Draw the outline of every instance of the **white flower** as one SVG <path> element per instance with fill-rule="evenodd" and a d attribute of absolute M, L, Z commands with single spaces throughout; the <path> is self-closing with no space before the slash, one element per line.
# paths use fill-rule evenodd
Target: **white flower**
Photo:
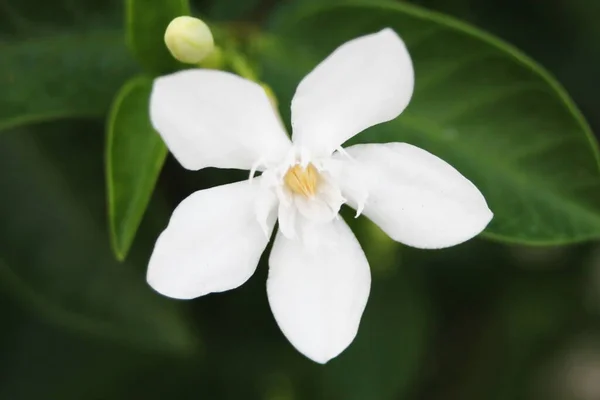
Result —
<path fill-rule="evenodd" d="M 492 217 L 484 198 L 474 185 L 448 164 L 425 151 L 404 143 L 368 144 L 340 148 L 345 141 L 369 127 L 395 118 L 407 107 L 413 91 L 414 77 L 411 59 L 402 40 L 389 28 L 352 40 L 337 49 L 301 81 L 292 102 L 293 143 L 287 136 L 263 89 L 257 84 L 225 72 L 209 70 L 187 70 L 156 79 L 151 97 L 151 120 L 178 161 L 187 169 L 196 170 L 206 167 L 246 169 L 263 171 L 261 177 L 199 191 L 186 198 L 176 209 L 166 230 L 160 235 L 149 263 L 148 281 L 153 288 L 166 296 L 187 299 L 239 287 L 253 274 L 278 219 L 279 227 L 269 259 L 268 299 L 277 323 L 285 335 L 300 352 L 315 361 L 324 363 L 341 353 L 355 337 L 370 290 L 370 267 L 357 240 L 337 211 L 345 202 L 375 222 L 394 240 L 415 247 L 430 249 L 452 246 L 468 240 L 483 230 Z"/>

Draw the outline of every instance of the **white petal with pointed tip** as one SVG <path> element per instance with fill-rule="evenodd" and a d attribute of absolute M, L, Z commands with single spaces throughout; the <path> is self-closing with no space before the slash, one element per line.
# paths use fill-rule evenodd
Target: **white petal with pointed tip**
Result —
<path fill-rule="evenodd" d="M 388 28 L 379 32 L 350 40 L 338 48 L 302 80 L 295 93 L 292 103 L 293 140 L 296 145 L 307 148 L 314 154 L 321 156 L 330 154 L 339 146 L 353 136 L 369 127 L 396 118 L 407 106 L 413 93 L 414 81 L 414 72 L 410 56 L 402 40 L 393 30 Z"/>
<path fill-rule="evenodd" d="M 249 169 L 258 161 L 277 162 L 287 153 L 291 144 L 264 90 L 260 85 L 230 73 L 216 70 L 191 69 L 156 78 L 150 98 L 150 115 L 153 126 L 160 134 L 175 158 L 187 169 L 196 170 L 207 167 Z"/>
<path fill-rule="evenodd" d="M 338 153 L 333 157 L 341 164 L 335 173 L 344 194 L 352 207 L 357 208 L 356 193 L 368 193 L 364 207 L 363 214 L 380 226 L 392 239 L 410 246 L 427 249 L 442 248 L 459 244 L 477 235 L 487 226 L 493 215 L 480 191 L 454 168 L 442 160 L 424 150 L 405 143 L 355 145 L 345 149 L 352 159 Z"/>
<path fill-rule="evenodd" d="M 255 201 L 260 195 L 261 187 L 256 180 L 252 183 L 245 181 L 216 187 L 195 192 L 180 203 L 173 213 L 168 226 L 159 237 L 150 260 L 147 275 L 148 282 L 157 291 L 166 296 L 181 299 L 190 299 L 213 292 L 219 292 L 235 288 L 244 283 L 253 273 L 268 241 L 276 220 L 275 203 L 267 219 L 267 236 L 256 217 Z"/>
<path fill-rule="evenodd" d="M 278 232 L 269 260 L 269 274 L 267 284 L 268 299 L 276 321 L 287 338 L 302 354 L 319 363 L 325 363 L 340 354 L 352 341 L 356 335 L 362 314 L 366 305 L 370 289 L 371 280 L 369 266 L 362 249 L 351 231 L 343 219 L 339 218 L 327 223 L 304 226 L 299 238 L 289 239 Z"/>

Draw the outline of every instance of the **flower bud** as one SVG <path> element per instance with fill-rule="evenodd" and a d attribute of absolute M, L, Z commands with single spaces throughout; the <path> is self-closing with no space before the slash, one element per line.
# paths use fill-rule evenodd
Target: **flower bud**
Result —
<path fill-rule="evenodd" d="M 214 47 L 214 42 L 212 34 L 208 26 L 201 20 L 197 18 L 186 16 L 174 18 L 168 26 L 165 32 L 164 39 L 167 47 L 174 58 L 183 63 L 196 64 L 203 60 L 207 55 L 211 53 Z"/>

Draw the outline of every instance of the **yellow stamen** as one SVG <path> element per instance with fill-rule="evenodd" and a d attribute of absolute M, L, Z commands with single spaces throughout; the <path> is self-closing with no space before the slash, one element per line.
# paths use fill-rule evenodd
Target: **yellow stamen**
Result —
<path fill-rule="evenodd" d="M 312 164 L 308 164 L 306 168 L 304 168 L 300 165 L 296 164 L 288 170 L 284 177 L 284 181 L 287 187 L 294 193 L 303 195 L 308 198 L 314 196 L 319 182 L 319 175 L 317 170 Z"/>

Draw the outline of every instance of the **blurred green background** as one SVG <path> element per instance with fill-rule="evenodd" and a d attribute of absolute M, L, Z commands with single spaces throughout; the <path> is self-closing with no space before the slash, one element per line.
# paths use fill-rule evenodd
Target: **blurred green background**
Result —
<path fill-rule="evenodd" d="M 391 243 L 368 220 L 351 221 L 373 269 L 372 293 L 356 340 L 343 354 L 323 367 L 305 359 L 286 341 L 273 320 L 265 295 L 266 256 L 250 281 L 237 290 L 186 302 L 166 299 L 153 292 L 145 283 L 145 267 L 155 239 L 176 205 L 192 191 L 246 178 L 246 173 L 211 169 L 195 172 L 186 171 L 169 157 L 127 262 L 117 262 L 111 252 L 107 233 L 104 176 L 104 120 L 93 113 L 98 99 L 82 97 L 79 118 L 62 119 L 60 115 L 40 116 L 39 121 L 11 121 L 0 134 L 0 399 L 253 399 L 276 400 L 318 399 L 369 400 L 391 399 L 438 400 L 515 399 L 600 400 L 600 247 L 594 243 L 550 248 L 510 246 L 479 239 L 443 251 L 419 251 Z M 522 49 L 548 69 L 564 84 L 596 132 L 600 132 L 600 77 L 600 2 L 587 0 L 413 0 L 417 4 L 461 18 L 495 34 Z M 124 48 L 82 48 L 73 52 L 72 60 L 53 65 L 52 48 L 44 48 L 44 38 L 59 31 L 67 44 L 93 28 L 102 35 L 121 34 L 123 15 L 120 0 L 67 0 L 52 2 L 39 0 L 0 0 L 0 74 L 9 72 L 14 61 L 55 79 L 52 87 L 37 87 L 35 81 L 20 81 L 18 89 L 0 89 L 0 116 L 8 115 L 11 104 L 51 102 L 53 89 L 70 86 L 69 62 L 77 63 L 80 57 L 96 57 L 103 68 L 89 85 L 105 85 L 106 93 L 113 93 L 134 72 L 111 62 L 130 57 Z M 233 21 L 261 25 L 279 4 L 276 0 L 194 1 L 194 11 L 215 21 Z M 0 82 L 11 82 L 12 76 L 4 74 Z"/>

